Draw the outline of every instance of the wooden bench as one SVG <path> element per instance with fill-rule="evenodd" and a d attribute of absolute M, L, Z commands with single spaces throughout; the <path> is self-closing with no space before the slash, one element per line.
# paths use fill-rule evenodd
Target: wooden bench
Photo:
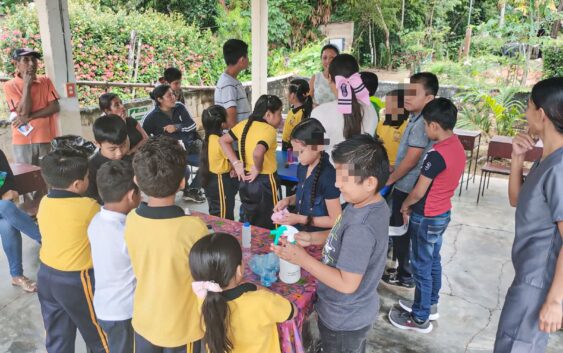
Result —
<path fill-rule="evenodd" d="M 10 166 L 14 175 L 15 189 L 20 195 L 33 194 L 31 198 L 24 197 L 24 201 L 19 207 L 30 216 L 34 219 L 36 217 L 40 201 L 43 196 L 47 194 L 48 190 L 46 183 L 45 183 L 41 174 L 41 168 L 37 166 L 21 163 L 10 163 Z"/>

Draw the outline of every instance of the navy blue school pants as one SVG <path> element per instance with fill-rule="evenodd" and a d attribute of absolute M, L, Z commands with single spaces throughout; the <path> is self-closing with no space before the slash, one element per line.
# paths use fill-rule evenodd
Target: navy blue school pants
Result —
<path fill-rule="evenodd" d="M 81 271 L 59 271 L 44 264 L 40 264 L 37 283 L 39 300 L 46 333 L 46 348 L 48 353 L 75 353 L 76 330 L 78 329 L 91 352 L 96 353 L 109 353 L 108 343 L 104 333 L 97 321 L 93 306 L 94 278 L 92 269 Z"/>
<path fill-rule="evenodd" d="M 198 341 L 190 343 L 189 344 L 177 347 L 163 347 L 157 346 L 153 344 L 142 336 L 135 332 L 134 345 L 134 353 L 202 353 L 201 346 L 201 341 Z"/>

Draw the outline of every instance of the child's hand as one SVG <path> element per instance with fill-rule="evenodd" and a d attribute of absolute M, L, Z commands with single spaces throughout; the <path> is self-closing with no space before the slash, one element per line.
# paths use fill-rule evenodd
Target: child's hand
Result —
<path fill-rule="evenodd" d="M 516 158 L 520 157 L 521 158 L 529 151 L 533 149 L 535 143 L 531 136 L 523 133 L 520 133 L 512 139 L 512 158 Z"/>
<path fill-rule="evenodd" d="M 307 217 L 302 215 L 299 215 L 294 213 L 286 212 L 288 213 L 284 214 L 282 220 L 278 222 L 278 224 L 285 225 L 305 224 L 307 221 Z"/>
<path fill-rule="evenodd" d="M 244 181 L 246 178 L 245 172 L 243 164 L 240 160 L 237 161 L 233 163 L 233 168 L 237 177 L 239 181 Z"/>
<path fill-rule="evenodd" d="M 275 212 L 279 212 L 283 210 L 284 209 L 288 208 L 288 207 L 290 203 L 288 198 L 283 198 L 285 199 L 280 200 L 275 206 L 273 210 Z"/>
<path fill-rule="evenodd" d="M 300 232 L 295 234 L 295 239 L 299 245 L 304 246 L 302 247 L 307 247 L 312 245 L 312 234 L 309 232 Z"/>
<path fill-rule="evenodd" d="M 250 183 L 253 182 L 260 173 L 260 171 L 254 166 L 252 166 L 251 169 L 250 173 L 246 176 L 246 181 Z"/>
<path fill-rule="evenodd" d="M 176 128 L 173 124 L 172 124 L 165 126 L 163 129 L 164 131 L 168 133 L 172 133 L 176 132 L 177 129 Z"/>
<path fill-rule="evenodd" d="M 400 211 L 401 212 L 403 216 L 403 220 L 404 224 L 407 224 L 409 219 L 409 217 L 412 211 L 411 209 L 403 204 Z"/>
<path fill-rule="evenodd" d="M 287 242 L 287 239 L 283 238 L 280 241 L 280 245 L 277 246 L 273 244 L 270 245 L 271 250 L 280 258 L 296 265 L 301 266 L 302 262 L 308 255 L 306 251 L 300 246 L 295 244 L 291 244 Z"/>
<path fill-rule="evenodd" d="M 540 311 L 539 318 L 539 328 L 542 332 L 551 333 L 558 331 L 562 326 L 562 322 L 563 312 L 561 302 L 555 301 L 546 301 L 542 306 Z"/>

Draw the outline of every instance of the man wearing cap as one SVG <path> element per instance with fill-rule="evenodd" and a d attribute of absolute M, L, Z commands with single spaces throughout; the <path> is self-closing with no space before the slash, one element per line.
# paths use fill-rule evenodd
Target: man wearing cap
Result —
<path fill-rule="evenodd" d="M 15 77 L 4 84 L 5 96 L 11 113 L 9 118 L 12 122 L 12 138 L 14 161 L 21 163 L 39 165 L 39 159 L 50 151 L 50 142 L 57 134 L 57 127 L 56 116 L 60 109 L 58 100 L 59 96 L 48 76 L 37 76 L 38 61 L 41 57 L 40 53 L 28 48 L 15 49 L 12 58 L 16 71 Z"/>

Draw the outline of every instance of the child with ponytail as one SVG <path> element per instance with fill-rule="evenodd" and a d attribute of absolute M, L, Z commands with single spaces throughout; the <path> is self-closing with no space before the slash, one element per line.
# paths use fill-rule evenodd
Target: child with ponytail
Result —
<path fill-rule="evenodd" d="M 281 121 L 282 102 L 276 95 L 262 95 L 257 101 L 253 111 L 249 118 L 240 122 L 231 129 L 229 133 L 222 136 L 219 141 L 224 152 L 230 161 L 240 182 L 239 193 L 241 204 L 241 221 L 249 222 L 253 225 L 271 229 L 274 225 L 271 219 L 273 207 L 277 204 L 280 191 L 277 173 L 276 151 L 277 145 L 277 128 Z M 238 141 L 238 154 L 233 150 L 232 142 Z"/>
<path fill-rule="evenodd" d="M 283 199 L 274 208 L 274 212 L 280 212 L 292 205 L 295 212 L 284 213 L 282 219 L 277 223 L 287 225 L 293 225 L 301 231 L 319 231 L 332 228 L 337 218 L 341 214 L 340 191 L 335 186 L 336 172 L 329 160 L 329 156 L 324 150 L 325 139 L 324 134 L 325 130 L 318 120 L 312 118 L 303 121 L 296 126 L 291 135 L 291 142 L 294 152 L 298 153 L 299 166 L 297 171 L 298 181 L 296 194 Z"/>
<path fill-rule="evenodd" d="M 340 54 L 333 59 L 329 66 L 330 87 L 339 100 L 322 104 L 316 107 L 311 113 L 311 117 L 319 120 L 325 129 L 328 140 L 327 152 L 330 154 L 334 146 L 356 135 L 367 133 L 373 136 L 378 123 L 378 118 L 375 110 L 370 101 L 369 93 L 361 77 L 357 60 L 351 54 Z"/>
<path fill-rule="evenodd" d="M 209 214 L 223 218 L 234 220 L 234 213 L 235 197 L 238 190 L 238 179 L 231 177 L 231 166 L 220 145 L 219 140 L 226 126 L 227 118 L 226 109 L 218 105 L 213 105 L 202 112 L 202 122 L 205 133 L 205 139 L 202 147 L 199 172 L 209 207 Z"/>
<path fill-rule="evenodd" d="M 193 280 L 192 287 L 196 295 L 203 301 L 201 313 L 203 326 L 207 328 L 203 338 L 203 343 L 209 353 L 261 353 L 266 352 L 273 353 L 280 352 L 279 338 L 276 324 L 293 318 L 296 311 L 292 303 L 279 295 L 250 283 L 243 283 L 243 272 L 242 251 L 238 240 L 230 234 L 224 233 L 214 233 L 203 237 L 194 244 L 189 255 L 189 262 Z"/>
<path fill-rule="evenodd" d="M 312 99 L 309 95 L 309 86 L 308 82 L 302 79 L 296 79 L 291 81 L 288 90 L 288 103 L 291 105 L 284 124 L 282 135 L 282 150 L 286 150 L 291 147 L 290 137 L 293 130 L 297 124 L 310 117 L 311 112 L 313 108 L 313 103 Z"/>

